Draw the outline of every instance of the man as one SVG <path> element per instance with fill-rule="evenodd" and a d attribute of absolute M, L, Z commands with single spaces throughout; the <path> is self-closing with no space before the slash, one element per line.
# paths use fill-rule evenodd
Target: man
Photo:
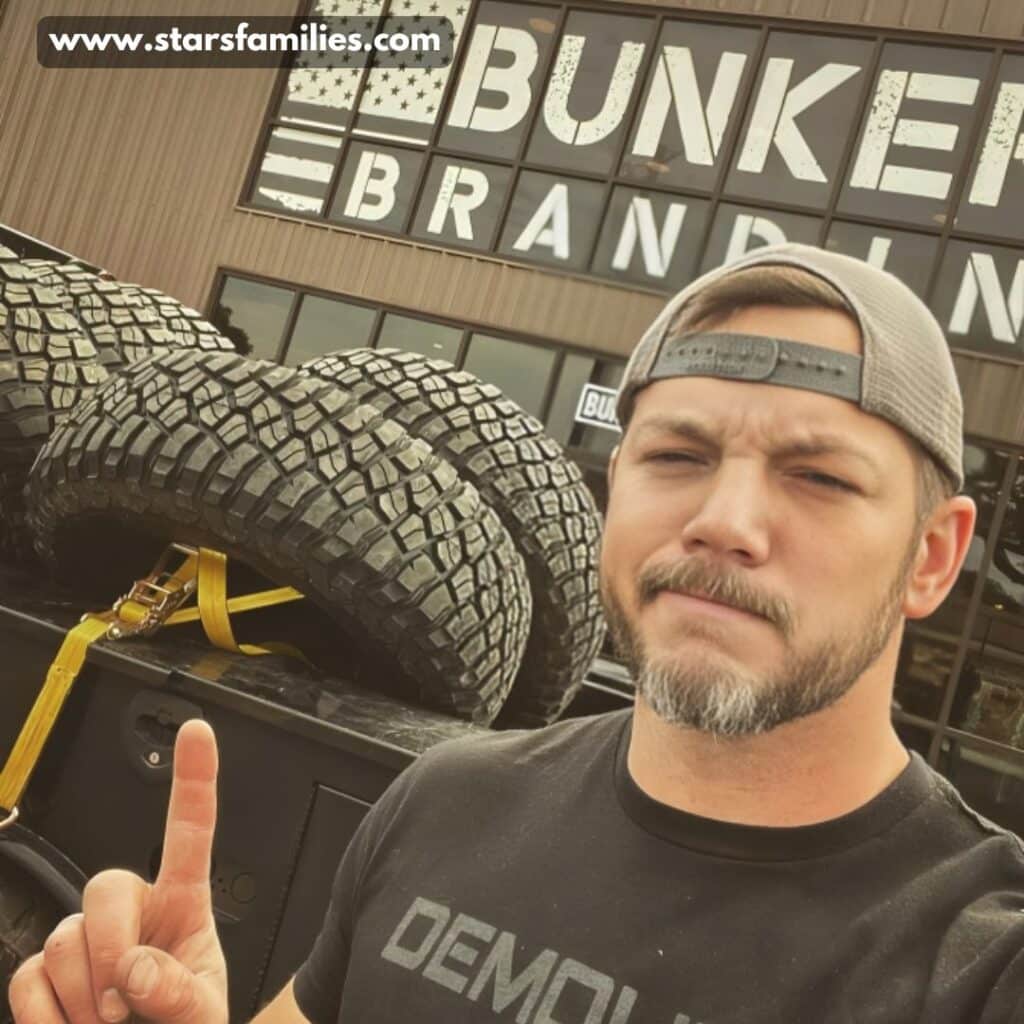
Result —
<path fill-rule="evenodd" d="M 324 928 L 308 961 L 257 1024 L 515 1021 L 519 1024 L 910 1024 L 1011 1024 L 1024 1021 L 1024 850 L 1019 839 L 969 811 L 949 784 L 903 747 L 890 722 L 893 679 L 905 618 L 924 618 L 942 602 L 956 579 L 973 531 L 975 507 L 961 487 L 961 400 L 942 331 L 922 303 L 895 278 L 864 263 L 802 245 L 765 248 L 700 278 L 672 300 L 641 341 L 625 373 L 619 406 L 625 432 L 609 468 L 610 497 L 601 560 L 602 585 L 610 626 L 633 666 L 636 710 L 444 745 L 423 756 L 380 800 L 354 839 L 337 876 Z M 13 980 L 11 996 L 18 1024 L 126 1019 L 194 1024 L 226 1021 L 224 964 L 212 924 L 208 877 L 214 815 L 215 749 L 207 727 L 191 722 L 179 737 L 163 868 L 153 887 L 124 872 L 103 872 L 85 890 L 84 915 L 69 919 Z"/>

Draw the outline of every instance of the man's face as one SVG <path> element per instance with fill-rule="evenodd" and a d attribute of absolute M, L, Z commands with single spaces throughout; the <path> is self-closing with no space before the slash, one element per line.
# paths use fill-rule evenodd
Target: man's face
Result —
<path fill-rule="evenodd" d="M 659 381 L 641 390 L 613 465 L 601 560 L 602 595 L 613 635 L 631 664 L 640 695 L 666 720 L 721 735 L 754 735 L 832 705 L 873 664 L 900 622 L 904 585 L 914 554 L 916 469 L 911 443 L 899 430 L 846 401 L 797 388 L 688 376 Z M 861 354 L 857 324 L 836 310 L 755 306 L 736 314 L 713 329 L 773 336 Z"/>

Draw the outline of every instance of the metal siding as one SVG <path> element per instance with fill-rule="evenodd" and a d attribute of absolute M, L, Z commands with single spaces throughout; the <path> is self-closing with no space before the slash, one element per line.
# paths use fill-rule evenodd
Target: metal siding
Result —
<path fill-rule="evenodd" d="M 954 353 L 954 363 L 964 396 L 965 416 L 964 433 L 986 438 L 1018 444 L 1024 443 L 1024 404 L 1020 398 L 1024 393 L 1024 366 L 992 361 L 979 356 Z"/>
<path fill-rule="evenodd" d="M 860 23 L 865 21 L 870 4 L 870 0 L 830 0 L 825 11 L 825 17 L 830 21 L 854 23 Z"/>
<path fill-rule="evenodd" d="M 986 6 L 986 2 L 970 2 L 951 0 L 947 5 L 942 21 L 941 29 L 946 32 L 975 35 L 981 31 Z"/>
<path fill-rule="evenodd" d="M 1024 38 L 1024 7 L 1019 0 L 991 0 L 989 8 L 981 30 L 988 34 L 1010 38 Z"/>
<path fill-rule="evenodd" d="M 791 0 L 788 9 L 785 13 L 789 16 L 812 20 L 819 20 L 827 17 L 828 0 Z"/>
<path fill-rule="evenodd" d="M 1024 38 L 1024 13 L 1020 0 L 938 0 L 681 0 L 652 0 L 644 5 L 675 9 L 796 19 L 801 21 L 814 20 L 875 28 L 901 28 L 922 31 L 1011 39 Z"/>
<path fill-rule="evenodd" d="M 925 31 L 940 31 L 948 0 L 904 0 L 903 4 L 887 4 L 884 0 L 876 1 L 873 17 L 884 18 L 886 12 L 891 12 L 894 20 L 888 22 L 879 20 L 879 24 L 890 24 Z"/>
<path fill-rule="evenodd" d="M 35 22 L 37 14 L 28 4 L 11 8 L 0 27 L 0 52 L 25 54 L 25 60 L 6 62 L 0 72 L 0 102 L 5 113 L 0 148 L 0 220 L 103 265 L 122 278 L 159 286 L 192 304 L 201 302 L 216 263 L 216 244 L 224 221 L 237 198 L 276 75 L 274 69 L 140 70 L 44 69 L 35 62 Z M 48 8 L 48 14 L 116 15 L 138 10 L 138 4 L 109 0 L 103 4 L 66 1 Z M 275 0 L 235 0 L 221 5 L 221 13 L 244 15 L 282 12 Z M 193 0 L 177 5 L 182 16 L 208 13 L 207 4 Z"/>

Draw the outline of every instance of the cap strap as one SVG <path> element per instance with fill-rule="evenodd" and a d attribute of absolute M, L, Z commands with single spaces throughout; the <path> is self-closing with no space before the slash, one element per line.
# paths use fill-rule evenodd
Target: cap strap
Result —
<path fill-rule="evenodd" d="M 830 349 L 788 340 L 748 334 L 707 332 L 666 339 L 649 375 L 650 381 L 680 376 L 707 376 L 768 383 L 811 390 L 860 404 L 862 357 Z"/>

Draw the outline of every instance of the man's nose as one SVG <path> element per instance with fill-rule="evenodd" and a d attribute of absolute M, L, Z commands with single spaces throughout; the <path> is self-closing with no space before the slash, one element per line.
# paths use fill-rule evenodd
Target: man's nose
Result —
<path fill-rule="evenodd" d="M 769 555 L 769 516 L 770 498 L 763 468 L 748 459 L 722 460 L 712 473 L 707 474 L 696 496 L 696 505 L 682 532 L 682 543 L 688 554 L 712 555 L 750 566 L 762 564 Z"/>

